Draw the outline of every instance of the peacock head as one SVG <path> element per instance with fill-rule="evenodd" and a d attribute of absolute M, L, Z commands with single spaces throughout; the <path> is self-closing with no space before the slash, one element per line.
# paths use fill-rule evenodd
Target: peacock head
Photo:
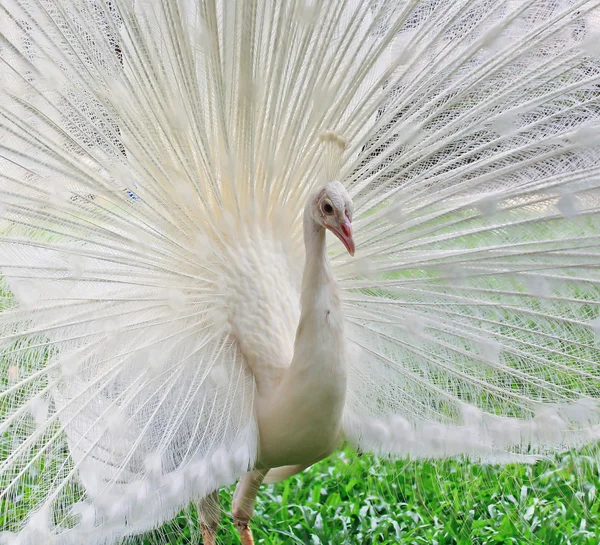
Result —
<path fill-rule="evenodd" d="M 355 252 L 355 244 L 353 239 L 352 230 L 353 203 L 350 196 L 342 184 L 338 181 L 330 181 L 315 194 L 312 203 L 312 215 L 315 222 L 334 233 L 340 240 L 352 257 Z"/>

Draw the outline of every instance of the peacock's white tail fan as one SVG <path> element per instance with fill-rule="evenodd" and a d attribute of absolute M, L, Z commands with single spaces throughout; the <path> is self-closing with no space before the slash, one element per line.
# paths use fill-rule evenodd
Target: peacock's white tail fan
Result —
<path fill-rule="evenodd" d="M 109 543 L 158 526 L 188 504 L 242 474 L 256 458 L 255 382 L 248 365 L 285 366 L 289 361 L 298 314 L 301 214 L 306 197 L 325 172 L 339 171 L 356 204 L 354 227 L 358 253 L 354 261 L 342 256 L 337 241 L 330 246 L 346 314 L 351 369 L 346 428 L 347 439 L 380 452 L 491 457 L 536 453 L 597 437 L 599 263 L 598 1 L 383 0 L 376 3 L 342 0 L 299 2 L 250 1 L 6 0 L 0 6 L 0 412 L 0 499 L 5 543 Z M 348 142 L 343 155 L 323 159 L 320 138 L 327 130 Z M 269 334 L 271 351 L 259 354 L 251 331 Z M 241 319 L 248 292 L 254 293 L 253 322 Z"/>
<path fill-rule="evenodd" d="M 337 275 L 345 293 L 345 314 L 353 344 L 350 357 L 352 370 L 346 427 L 347 438 L 367 450 L 427 457 L 460 454 L 494 460 L 531 456 L 596 440 L 600 433 L 599 393 L 600 239 L 600 154 L 599 83 L 597 6 L 591 2 L 449 2 L 426 14 L 427 3 L 415 11 L 400 35 L 405 62 L 388 82 L 389 96 L 358 161 L 349 164 L 345 173 L 355 196 L 358 259 L 337 255 Z"/>
<path fill-rule="evenodd" d="M 146 531 L 175 515 L 184 504 L 232 480 L 251 465 L 256 453 L 256 433 L 253 412 L 254 382 L 229 335 L 207 322 L 209 302 L 174 286 L 154 286 L 151 276 L 133 274 L 124 266 L 113 266 L 105 259 L 89 260 L 80 277 L 73 277 L 60 251 L 28 247 L 11 256 L 9 244 L 2 259 L 22 263 L 24 256 L 43 265 L 43 276 L 24 271 L 18 264 L 6 269 L 6 278 L 18 304 L 2 311 L 3 369 L 9 377 L 2 394 L 4 452 L 2 462 L 4 528 L 19 529 L 23 512 L 9 507 L 23 502 L 32 513 L 42 509 L 24 525 L 20 537 L 37 543 L 67 538 L 61 534 L 71 528 L 67 537 L 75 543 Z"/>

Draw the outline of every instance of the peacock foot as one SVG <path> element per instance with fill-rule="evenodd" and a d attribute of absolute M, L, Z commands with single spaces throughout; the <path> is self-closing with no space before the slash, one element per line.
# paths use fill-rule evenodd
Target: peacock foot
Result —
<path fill-rule="evenodd" d="M 248 519 L 242 519 L 234 517 L 234 523 L 239 533 L 242 545 L 254 545 L 253 535 L 250 527 Z"/>
<path fill-rule="evenodd" d="M 202 523 L 201 528 L 203 541 L 203 545 L 216 545 L 216 538 L 217 522 L 209 525 Z"/>

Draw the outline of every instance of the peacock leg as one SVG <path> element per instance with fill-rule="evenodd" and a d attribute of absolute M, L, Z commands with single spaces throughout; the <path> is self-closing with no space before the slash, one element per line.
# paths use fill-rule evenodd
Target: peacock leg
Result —
<path fill-rule="evenodd" d="M 269 469 L 254 470 L 244 475 L 239 481 L 235 491 L 232 506 L 234 523 L 240 535 L 242 545 L 254 545 L 252 533 L 250 526 L 250 520 L 254 511 L 254 506 L 258 490 Z"/>
<path fill-rule="evenodd" d="M 216 545 L 216 531 L 220 520 L 221 514 L 219 503 L 218 491 L 215 491 L 198 503 L 198 513 L 201 524 L 202 536 L 204 545 Z"/>

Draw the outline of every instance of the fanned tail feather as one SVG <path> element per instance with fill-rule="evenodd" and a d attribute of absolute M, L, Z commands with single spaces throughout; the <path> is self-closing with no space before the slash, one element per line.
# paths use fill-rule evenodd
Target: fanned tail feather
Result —
<path fill-rule="evenodd" d="M 501 2 L 490 6 L 452 1 L 429 13 L 425 2 L 399 35 L 404 62 L 388 82 L 389 96 L 359 165 L 352 165 L 347 177 L 357 197 L 357 247 L 362 249 L 358 261 L 337 255 L 338 278 L 345 291 L 346 316 L 354 345 L 346 437 L 366 450 L 426 457 L 464 454 L 490 460 L 532 459 L 537 455 L 598 439 L 598 390 L 599 243 L 600 227 L 598 84 L 600 75 L 590 45 L 598 33 L 595 3 Z"/>

